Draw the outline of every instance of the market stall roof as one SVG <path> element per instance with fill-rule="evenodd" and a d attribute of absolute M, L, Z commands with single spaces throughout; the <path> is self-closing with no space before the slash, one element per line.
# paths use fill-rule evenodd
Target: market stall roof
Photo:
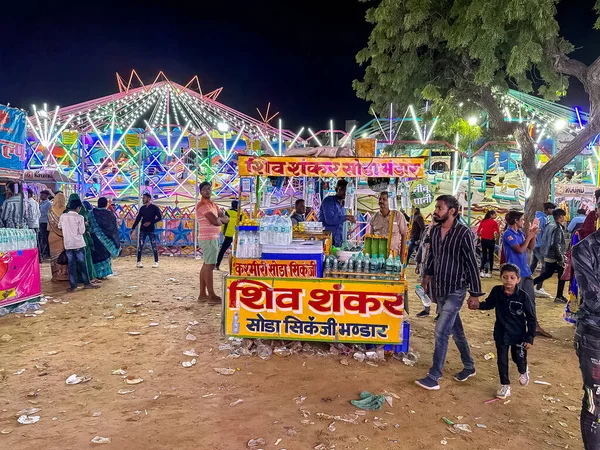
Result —
<path fill-rule="evenodd" d="M 25 170 L 23 174 L 23 180 L 27 182 L 48 182 L 71 183 L 77 183 L 62 172 L 58 170 L 30 169 L 29 170 Z"/>
<path fill-rule="evenodd" d="M 410 179 L 415 179 L 424 177 L 424 166 L 422 158 L 332 158 L 302 157 L 267 157 L 245 156 L 239 155 L 239 176 L 291 176 L 314 177 L 346 177 L 350 178 L 371 177 L 392 177 Z"/>

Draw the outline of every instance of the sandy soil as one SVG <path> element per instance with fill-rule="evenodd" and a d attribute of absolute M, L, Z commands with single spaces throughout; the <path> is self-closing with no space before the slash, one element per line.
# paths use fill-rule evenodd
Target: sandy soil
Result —
<path fill-rule="evenodd" d="M 426 374 L 433 352 L 433 320 L 412 318 L 412 346 L 421 356 L 414 368 L 392 358 L 376 367 L 350 360 L 350 366 L 341 365 L 339 356 L 270 358 L 267 362 L 255 356 L 232 359 L 217 347 L 226 340 L 220 334 L 220 308 L 197 304 L 197 274 L 201 263 L 191 258 L 164 258 L 159 269 L 136 269 L 133 259 L 123 257 L 114 264 L 119 275 L 103 283 L 102 289 L 66 294 L 65 287 L 49 283 L 49 266 L 43 265 L 44 293 L 64 302 L 43 305 L 44 313 L 32 318 L 12 314 L 0 319 L 0 335 L 11 335 L 11 341 L 0 343 L 0 449 L 81 449 L 95 446 L 89 442 L 96 435 L 113 439 L 107 448 L 126 449 L 244 449 L 249 439 L 262 438 L 267 442 L 258 449 L 312 449 L 319 444 L 335 449 L 455 449 L 582 448 L 577 412 L 566 408 L 580 406 L 581 379 L 572 345 L 573 328 L 561 319 L 562 308 L 549 300 L 538 300 L 539 320 L 556 339 L 537 339 L 528 359 L 533 382 L 526 389 L 518 385 L 516 368 L 512 365 L 513 394 L 509 402 L 483 403 L 493 397 L 499 381 L 495 361 L 485 361 L 484 354 L 495 351 L 492 339 L 493 314 L 463 310 L 463 320 L 477 366 L 477 376 L 462 385 L 450 377 L 461 368 L 458 352 L 451 340 L 441 391 L 427 392 L 415 386 L 414 380 Z M 357 410 L 348 402 L 364 390 L 379 394 L 386 389 L 400 397 L 380 412 L 367 412 L 357 425 L 336 421 L 334 431 L 329 430 L 332 419 L 320 419 L 316 414 L 345 415 Z M 21 409 L 40 408 L 41 421 L 32 425 L 19 425 L 15 419 Z M 471 425 L 473 433 L 452 434 L 440 417 Z M 132 387 L 110 371 L 121 368 L 145 381 Z M 195 367 L 183 368 L 181 362 L 192 359 L 181 352 L 195 348 L 199 354 Z M 67 386 L 65 382 L 71 374 L 93 376 L 88 383 Z M 240 369 L 230 376 L 219 375 L 212 369 L 222 367 Z M 484 280 L 484 287 L 488 292 L 496 280 Z M 119 395 L 120 389 L 136 389 L 133 393 Z M 560 401 L 553 404 L 542 396 L 557 397 Z M 186 341 L 188 332 L 198 337 L 196 341 Z M 551 386 L 534 384 L 533 380 L 551 382 Z M 222 273 L 216 273 L 217 285 L 221 286 Z M 545 289 L 552 293 L 555 285 L 549 282 Z M 294 399 L 300 396 L 307 397 L 300 405 Z M 300 408 L 311 413 L 305 419 Z M 413 314 L 419 310 L 413 299 Z M 244 401 L 234 406 L 229 405 L 239 399 Z M 127 334 L 139 330 L 139 337 Z M 476 427 L 477 423 L 487 425 L 486 429 Z M 187 325 L 197 319 L 199 326 Z"/>

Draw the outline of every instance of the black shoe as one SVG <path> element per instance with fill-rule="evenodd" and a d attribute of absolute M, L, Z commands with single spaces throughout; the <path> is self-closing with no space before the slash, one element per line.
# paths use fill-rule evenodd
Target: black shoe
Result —
<path fill-rule="evenodd" d="M 440 316 L 438 313 L 434 319 L 434 322 L 437 322 Z"/>
<path fill-rule="evenodd" d="M 568 300 L 563 296 L 558 296 L 560 297 L 556 297 L 554 301 L 555 303 L 564 304 L 568 303 Z"/>
<path fill-rule="evenodd" d="M 428 317 L 430 314 L 430 309 L 431 308 L 427 307 L 422 310 L 422 311 L 417 314 L 416 313 L 416 317 Z"/>
<path fill-rule="evenodd" d="M 463 369 L 461 372 L 457 373 L 454 377 L 455 380 L 460 382 L 464 382 L 468 380 L 468 378 L 472 377 L 476 375 L 476 373 L 475 369 Z"/>

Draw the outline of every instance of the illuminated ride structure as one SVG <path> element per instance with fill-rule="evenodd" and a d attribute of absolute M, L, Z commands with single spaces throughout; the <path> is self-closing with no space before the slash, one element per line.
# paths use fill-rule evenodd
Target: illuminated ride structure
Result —
<path fill-rule="evenodd" d="M 126 243 L 130 242 L 129 229 L 137 213 L 141 193 L 148 192 L 163 211 L 165 219 L 157 234 L 164 252 L 194 253 L 194 207 L 198 198 L 198 184 L 205 180 L 212 182 L 214 194 L 224 207 L 238 192 L 237 153 L 260 155 L 266 151 L 280 154 L 285 148 L 304 141 L 292 132 L 278 128 L 234 110 L 217 101 L 222 88 L 204 94 L 196 76 L 184 86 L 171 82 L 161 71 L 151 84 L 145 85 L 133 70 L 127 82 L 117 74 L 118 93 L 68 107 L 51 109 L 33 107 L 33 115 L 27 119 L 28 129 L 25 170 L 26 180 L 67 193 L 78 192 L 85 199 L 91 200 L 103 196 L 110 198 L 120 220 L 121 238 Z"/>

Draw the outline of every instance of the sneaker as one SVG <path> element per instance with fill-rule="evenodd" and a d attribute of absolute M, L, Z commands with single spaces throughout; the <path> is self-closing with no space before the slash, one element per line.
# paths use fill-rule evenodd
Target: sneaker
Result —
<path fill-rule="evenodd" d="M 420 312 L 416 314 L 416 317 L 428 317 L 430 314 L 430 309 L 431 308 L 427 307 Z"/>
<path fill-rule="evenodd" d="M 492 273 L 486 273 L 486 278 L 492 278 Z"/>
<path fill-rule="evenodd" d="M 535 296 L 537 297 L 546 298 L 550 298 L 553 297 L 542 288 L 539 289 L 535 289 Z"/>
<path fill-rule="evenodd" d="M 157 268 L 159 267 L 159 263 L 157 262 L 155 262 L 152 266 L 152 268 Z"/>
<path fill-rule="evenodd" d="M 140 262 L 137 263 L 137 268 L 143 268 L 143 264 Z"/>
<path fill-rule="evenodd" d="M 463 369 L 461 372 L 457 373 L 454 377 L 455 380 L 459 382 L 463 382 L 467 381 L 470 377 L 472 377 L 476 375 L 476 373 L 475 369 Z"/>
<path fill-rule="evenodd" d="M 496 397 L 500 399 L 504 399 L 510 396 L 511 394 L 511 389 L 510 385 L 501 385 L 499 389 L 497 390 Z"/>
<path fill-rule="evenodd" d="M 416 384 L 424 389 L 432 391 L 433 390 L 437 390 L 441 389 L 437 381 L 428 376 L 427 376 L 423 378 L 415 381 Z"/>
<path fill-rule="evenodd" d="M 486 276 L 486 275 L 482 270 L 480 273 L 480 278 L 485 278 Z"/>
<path fill-rule="evenodd" d="M 554 301 L 555 303 L 564 304 L 568 303 L 568 300 L 563 296 L 558 296 L 560 297 L 556 297 Z"/>
<path fill-rule="evenodd" d="M 520 374 L 519 381 L 522 386 L 527 386 L 529 383 L 529 370 L 527 366 L 527 370 L 524 374 Z"/>
<path fill-rule="evenodd" d="M 437 322 L 439 320 L 440 314 L 437 314 L 434 319 L 434 322 Z"/>

